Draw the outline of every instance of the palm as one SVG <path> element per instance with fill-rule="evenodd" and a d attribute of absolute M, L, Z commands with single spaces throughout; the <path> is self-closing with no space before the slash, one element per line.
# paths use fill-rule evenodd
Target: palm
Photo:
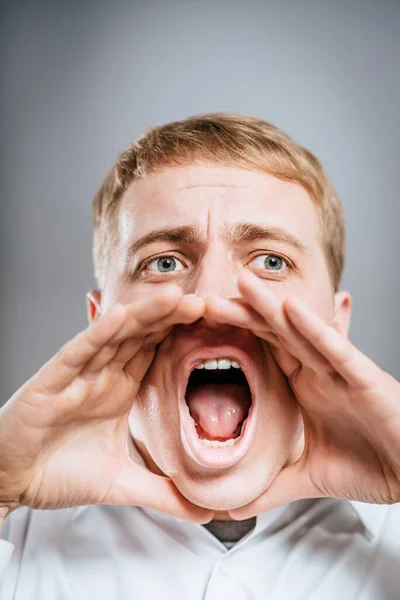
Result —
<path fill-rule="evenodd" d="M 128 465 L 128 458 L 126 452 L 127 422 L 130 409 L 137 392 L 137 385 L 123 370 L 119 373 L 102 373 L 94 380 L 79 383 L 79 393 L 72 389 L 66 391 L 60 398 L 54 397 L 51 401 L 57 406 L 63 401 L 70 407 L 61 420 L 58 414 L 50 415 L 52 436 L 46 442 L 35 462 L 34 475 L 28 486 L 25 499 L 30 506 L 40 508 L 62 508 L 68 506 L 107 502 L 116 482 Z"/>
<path fill-rule="evenodd" d="M 360 406 L 373 405 L 375 401 L 371 394 L 362 392 L 341 378 L 323 376 L 312 369 L 302 366 L 290 380 L 295 395 L 301 402 L 305 443 L 303 453 L 292 474 L 304 476 L 304 486 L 308 478 L 309 493 L 313 495 L 338 497 L 369 502 L 390 503 L 392 494 L 388 481 L 396 479 L 396 475 L 384 461 L 382 455 L 376 448 L 376 440 L 372 429 L 360 421 Z"/>
<path fill-rule="evenodd" d="M 302 498 L 330 496 L 362 501 L 384 503 L 400 501 L 400 384 L 359 351 L 344 337 L 321 319 L 301 302 L 286 299 L 285 304 L 253 276 L 247 274 L 242 276 L 239 285 L 244 297 L 239 300 L 208 300 L 208 312 L 212 320 L 249 329 L 269 346 L 278 365 L 286 376 L 302 412 L 304 428 L 304 446 L 297 457 L 281 471 L 265 493 L 247 507 L 231 512 L 235 518 L 246 518 L 264 510 Z"/>
<path fill-rule="evenodd" d="M 128 417 L 144 376 L 153 359 L 157 343 L 166 336 L 175 324 L 193 323 L 205 312 L 202 299 L 185 297 L 178 288 L 165 288 L 156 295 L 136 301 L 133 305 L 117 306 L 70 342 L 9 400 L 0 412 L 0 502 L 10 506 L 26 505 L 35 508 L 61 508 L 69 506 L 103 503 L 148 506 L 190 520 L 209 520 L 208 511 L 195 507 L 179 494 L 171 480 L 154 474 L 133 462 L 127 453 L 127 435 Z"/>

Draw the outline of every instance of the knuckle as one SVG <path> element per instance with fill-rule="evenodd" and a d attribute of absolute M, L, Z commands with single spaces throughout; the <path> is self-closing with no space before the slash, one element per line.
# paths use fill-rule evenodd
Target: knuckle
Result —
<path fill-rule="evenodd" d="M 64 362 L 65 360 L 68 348 L 68 346 L 67 344 L 63 344 L 60 348 L 56 354 L 56 358 L 61 362 Z"/>
<path fill-rule="evenodd" d="M 342 345 L 338 345 L 336 353 L 338 362 L 341 367 L 346 367 L 351 364 L 354 356 L 352 349 L 345 349 Z"/>

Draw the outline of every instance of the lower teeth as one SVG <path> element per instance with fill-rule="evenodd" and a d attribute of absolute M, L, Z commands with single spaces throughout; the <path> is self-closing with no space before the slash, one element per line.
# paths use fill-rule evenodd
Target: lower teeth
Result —
<path fill-rule="evenodd" d="M 228 440 L 222 442 L 217 440 L 209 440 L 205 438 L 201 439 L 199 438 L 202 443 L 208 447 L 217 448 L 222 448 L 232 446 L 236 443 L 236 439 L 232 438 Z"/>

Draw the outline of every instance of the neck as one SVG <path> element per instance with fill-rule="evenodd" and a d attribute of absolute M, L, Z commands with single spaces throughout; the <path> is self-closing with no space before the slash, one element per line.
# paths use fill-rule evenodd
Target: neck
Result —
<path fill-rule="evenodd" d="M 228 511 L 215 511 L 214 514 L 213 520 L 220 521 L 233 521 L 232 517 L 230 516 Z"/>

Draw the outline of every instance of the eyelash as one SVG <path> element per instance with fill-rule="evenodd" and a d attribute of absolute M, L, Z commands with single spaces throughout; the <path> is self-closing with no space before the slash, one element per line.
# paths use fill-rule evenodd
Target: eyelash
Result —
<path fill-rule="evenodd" d="M 275 273 L 279 275 L 288 270 L 293 270 L 294 268 L 293 264 L 289 259 L 282 255 L 278 253 L 274 252 L 267 252 L 265 251 L 253 256 L 250 262 L 252 262 L 260 257 L 275 257 L 281 259 L 284 263 L 285 266 L 280 270 L 275 271 L 273 270 L 269 270 L 265 269 L 263 273 L 273 274 Z"/>
<path fill-rule="evenodd" d="M 295 268 L 292 262 L 285 256 L 275 252 L 270 252 L 264 251 L 258 254 L 257 254 L 251 258 L 250 263 L 256 259 L 261 256 L 271 256 L 279 258 L 285 263 L 285 267 L 281 270 L 276 271 L 270 270 L 271 271 L 266 270 L 263 272 L 270 274 L 270 275 L 276 273 L 278 275 L 287 270 L 294 270 Z M 171 257 L 180 262 L 185 266 L 183 260 L 172 252 L 161 254 L 160 255 L 152 256 L 144 260 L 139 266 L 137 270 L 137 275 L 142 275 L 147 267 L 153 262 L 163 258 Z M 160 271 L 159 275 L 168 276 L 168 272 L 161 273 Z M 171 271 L 171 273 L 176 273 L 176 271 Z"/>
<path fill-rule="evenodd" d="M 174 259 L 179 261 L 183 264 L 184 264 L 183 260 L 172 252 L 168 252 L 170 253 L 166 253 L 159 255 L 153 256 L 146 259 L 140 264 L 137 270 L 139 274 L 143 272 L 148 266 L 148 265 L 154 261 L 156 261 L 163 258 L 174 258 Z"/>

